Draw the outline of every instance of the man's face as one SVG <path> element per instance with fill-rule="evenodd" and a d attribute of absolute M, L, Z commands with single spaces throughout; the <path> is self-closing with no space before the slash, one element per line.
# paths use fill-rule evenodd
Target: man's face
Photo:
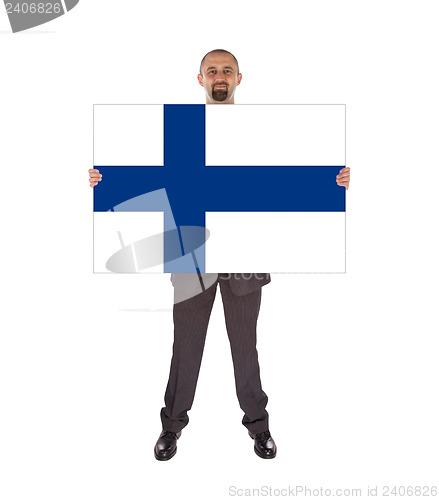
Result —
<path fill-rule="evenodd" d="M 217 103 L 230 104 L 234 103 L 234 95 L 236 87 L 241 81 L 242 75 L 238 73 L 238 69 L 234 59 L 230 54 L 214 53 L 208 55 L 204 61 L 202 68 L 202 75 L 198 74 L 198 81 L 205 89 L 207 103 Z"/>

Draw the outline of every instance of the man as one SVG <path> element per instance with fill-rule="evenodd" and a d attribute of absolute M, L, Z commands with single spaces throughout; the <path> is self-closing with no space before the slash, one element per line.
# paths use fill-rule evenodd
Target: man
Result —
<path fill-rule="evenodd" d="M 165 404 L 160 413 L 163 429 L 154 448 L 155 459 L 165 461 L 173 457 L 177 450 L 177 440 L 189 420 L 187 413 L 191 408 L 194 398 L 209 320 L 218 285 L 222 296 L 227 332 L 231 347 L 235 378 L 236 391 L 241 408 L 245 413 L 242 421 L 254 443 L 254 451 L 259 457 L 268 459 L 276 456 L 276 445 L 270 434 L 266 406 L 268 399 L 261 385 L 256 344 L 256 327 L 261 301 L 261 287 L 270 282 L 270 274 L 175 274 L 171 277 L 174 288 L 174 345 L 169 378 L 165 394 Z M 210 52 L 201 60 L 198 82 L 205 90 L 206 104 L 233 104 L 236 87 L 241 83 L 242 78 L 236 58 L 228 51 L 218 49 Z M 337 176 L 336 183 L 349 189 L 349 168 L 343 168 Z M 213 421 L 208 424 L 216 431 L 221 429 L 221 408 L 213 408 Z M 90 169 L 90 186 L 94 187 L 102 177 L 96 169 Z M 194 283 L 202 287 L 194 294 Z M 185 297 L 187 290 L 192 291 Z"/>

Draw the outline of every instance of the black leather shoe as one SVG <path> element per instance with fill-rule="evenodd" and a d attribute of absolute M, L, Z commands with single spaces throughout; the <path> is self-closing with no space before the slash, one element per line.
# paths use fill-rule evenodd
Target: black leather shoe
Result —
<path fill-rule="evenodd" d="M 181 431 L 177 433 L 163 430 L 155 446 L 154 450 L 154 454 L 156 459 L 161 461 L 165 461 L 170 459 L 176 454 L 177 450 L 177 440 L 181 435 Z"/>
<path fill-rule="evenodd" d="M 266 431 L 255 435 L 250 433 L 249 430 L 249 434 L 254 440 L 254 450 L 257 455 L 262 458 L 267 459 L 275 458 L 277 450 L 276 445 L 269 431 Z"/>

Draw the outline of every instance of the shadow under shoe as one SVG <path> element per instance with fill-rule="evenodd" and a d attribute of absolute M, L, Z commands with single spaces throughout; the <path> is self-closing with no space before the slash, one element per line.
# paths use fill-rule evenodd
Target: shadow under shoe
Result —
<path fill-rule="evenodd" d="M 163 430 L 160 435 L 156 444 L 154 448 L 154 454 L 156 459 L 161 461 L 165 461 L 170 459 L 176 454 L 177 450 L 177 440 L 181 435 L 181 431 L 177 433 Z"/>

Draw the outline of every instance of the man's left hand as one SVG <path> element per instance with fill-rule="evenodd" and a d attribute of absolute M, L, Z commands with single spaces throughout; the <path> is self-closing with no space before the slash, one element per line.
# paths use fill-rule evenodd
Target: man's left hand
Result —
<path fill-rule="evenodd" d="M 345 186 L 346 190 L 349 188 L 350 176 L 350 168 L 348 167 L 344 167 L 346 168 L 341 169 L 339 173 L 336 177 L 336 180 L 337 184 L 341 186 Z"/>

